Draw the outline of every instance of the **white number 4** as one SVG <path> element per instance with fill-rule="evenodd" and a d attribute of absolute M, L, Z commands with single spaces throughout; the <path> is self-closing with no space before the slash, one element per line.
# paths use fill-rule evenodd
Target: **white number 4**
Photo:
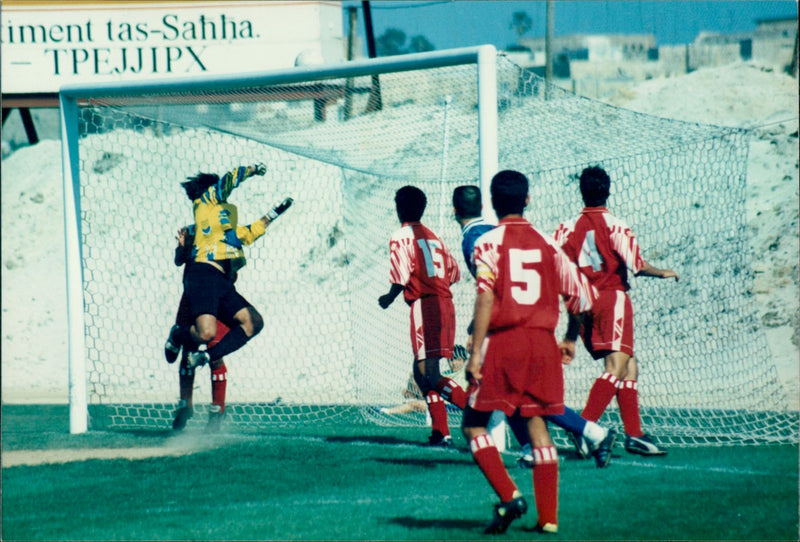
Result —
<path fill-rule="evenodd" d="M 510 275 L 512 282 L 517 283 L 524 283 L 524 286 L 519 286 L 513 285 L 511 288 L 511 295 L 517 303 L 525 305 L 533 305 L 539 300 L 541 293 L 541 277 L 538 271 L 534 269 L 528 269 L 523 266 L 527 264 L 537 263 L 541 261 L 541 251 L 537 249 L 531 250 L 513 249 L 509 249 Z"/>

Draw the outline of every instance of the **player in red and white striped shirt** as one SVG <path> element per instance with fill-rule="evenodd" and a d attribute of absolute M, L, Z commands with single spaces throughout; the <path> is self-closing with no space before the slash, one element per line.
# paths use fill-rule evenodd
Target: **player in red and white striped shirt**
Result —
<path fill-rule="evenodd" d="M 529 202 L 527 178 L 521 172 L 506 170 L 495 175 L 491 184 L 492 204 L 499 219 L 498 226 L 481 236 L 475 243 L 474 258 L 477 269 L 477 296 L 474 313 L 473 347 L 466 371 L 471 382 L 468 392 L 468 404 L 463 415 L 463 431 L 474 459 L 502 502 L 496 505 L 493 520 L 486 529 L 487 533 L 504 533 L 510 523 L 527 511 L 527 503 L 506 470 L 499 453 L 486 427 L 493 410 L 501 410 L 509 417 L 517 413 L 526 419 L 534 454 L 533 483 L 538 518 L 537 531 L 558 532 L 558 455 L 550 436 L 544 416 L 564 413 L 563 394 L 564 390 L 561 354 L 555 335 L 562 295 L 570 312 L 581 312 L 591 309 L 596 293 L 588 281 L 552 239 L 536 230 L 521 214 Z"/>
<path fill-rule="evenodd" d="M 395 200 L 397 215 L 402 227 L 393 234 L 390 241 L 390 291 L 379 298 L 379 305 L 385 310 L 401 292 L 411 309 L 410 334 L 414 357 L 413 370 L 414 379 L 425 397 L 432 424 L 432 433 L 428 444 L 446 447 L 453 447 L 444 398 L 460 408 L 465 406 L 465 391 L 452 379 L 442 377 L 439 367 L 440 358 L 452 359 L 455 336 L 455 313 L 450 285 L 461 279 L 458 265 L 445 244 L 436 234 L 420 222 L 427 203 L 424 191 L 412 186 L 406 186 L 396 191 Z"/>
<path fill-rule="evenodd" d="M 579 217 L 571 222 L 561 224 L 555 232 L 555 239 L 599 291 L 599 297 L 593 310 L 582 319 L 571 318 L 566 337 L 561 344 L 568 357 L 574 357 L 575 343 L 579 332 L 587 349 L 594 359 L 605 359 L 605 370 L 592 386 L 587 402 L 581 415 L 588 420 L 597 421 L 613 398 L 617 400 L 626 435 L 625 447 L 628 452 L 644 455 L 663 455 L 667 453 L 642 431 L 638 395 L 638 367 L 634 353 L 633 307 L 627 293 L 630 288 L 627 274 L 629 269 L 637 276 L 646 276 L 678 279 L 677 273 L 670 269 L 658 269 L 649 264 L 642 258 L 637 240 L 627 224 L 610 213 L 605 205 L 610 192 L 610 178 L 603 168 L 595 166 L 584 169 L 580 177 L 580 187 L 585 206 Z"/>

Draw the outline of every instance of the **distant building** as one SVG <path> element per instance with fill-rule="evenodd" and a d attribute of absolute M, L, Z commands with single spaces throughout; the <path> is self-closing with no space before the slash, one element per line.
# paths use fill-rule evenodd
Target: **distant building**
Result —
<path fill-rule="evenodd" d="M 767 35 L 773 38 L 782 37 L 790 40 L 794 39 L 798 29 L 798 20 L 795 18 L 775 18 L 771 19 L 757 19 L 755 35 Z"/>
<path fill-rule="evenodd" d="M 796 41 L 798 22 L 793 18 L 755 20 L 754 31 L 729 34 L 701 32 L 691 44 L 673 45 L 658 47 L 654 34 L 608 34 L 555 36 L 551 44 L 553 59 L 553 74 L 559 85 L 569 87 L 576 93 L 596 98 L 605 98 L 630 83 L 655 77 L 680 75 L 696 69 L 752 60 L 782 68 L 791 64 Z M 522 38 L 506 52 L 509 59 L 543 77 L 545 70 L 545 37 Z"/>
<path fill-rule="evenodd" d="M 554 56 L 563 55 L 572 60 L 604 61 L 611 60 L 646 60 L 650 50 L 655 47 L 656 40 L 654 34 L 613 34 L 591 35 L 580 34 L 576 35 L 558 36 L 553 38 L 552 48 Z M 519 48 L 529 51 L 533 59 L 541 58 L 544 63 L 545 37 L 529 38 L 520 39 L 518 43 Z"/>

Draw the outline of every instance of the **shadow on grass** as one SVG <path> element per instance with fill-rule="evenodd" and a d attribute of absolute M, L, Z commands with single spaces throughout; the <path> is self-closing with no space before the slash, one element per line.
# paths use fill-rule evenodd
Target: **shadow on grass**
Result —
<path fill-rule="evenodd" d="M 369 435 L 364 435 L 360 436 L 330 436 L 325 438 L 326 442 L 337 443 L 362 443 L 388 445 L 422 446 L 419 442 L 410 441 L 391 436 L 377 435 L 373 436 Z"/>
<path fill-rule="evenodd" d="M 489 520 L 483 521 L 458 519 L 454 518 L 418 518 L 407 516 L 402 516 L 388 519 L 387 523 L 401 526 L 410 529 L 423 529 L 440 528 L 464 530 L 477 529 L 482 529 L 488 524 Z"/>
<path fill-rule="evenodd" d="M 474 467 L 474 463 L 470 455 L 462 456 L 453 454 L 449 454 L 445 457 L 435 459 L 413 458 L 402 458 L 398 459 L 378 458 L 373 459 L 374 462 L 392 465 L 398 465 L 419 467 L 426 468 L 434 468 L 440 466 L 448 467 L 457 466 L 463 466 Z"/>
<path fill-rule="evenodd" d="M 118 430 L 108 433 L 126 435 L 142 438 L 164 439 L 168 437 L 173 437 L 180 434 L 171 429 L 128 429 L 124 430 Z"/>

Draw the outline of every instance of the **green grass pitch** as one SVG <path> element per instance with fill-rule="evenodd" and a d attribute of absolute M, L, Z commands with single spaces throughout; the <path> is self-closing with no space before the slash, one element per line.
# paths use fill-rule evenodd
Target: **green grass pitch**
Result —
<path fill-rule="evenodd" d="M 67 406 L 2 406 L 2 540 L 470 540 L 491 538 L 481 533 L 497 499 L 472 460 L 458 431 L 454 430 L 458 451 L 425 449 L 426 428 L 392 428 L 362 425 L 320 425 L 243 431 L 228 427 L 215 436 L 193 429 L 177 436 L 166 430 L 89 432 L 83 435 L 69 435 Z M 671 448 L 666 457 L 646 458 L 629 455 L 618 445 L 609 469 L 597 470 L 592 461 L 579 461 L 570 449 L 561 449 L 559 534 L 542 536 L 529 530 L 536 522 L 530 470 L 517 469 L 513 453 L 505 461 L 530 505 L 528 514 L 511 525 L 503 540 L 798 540 L 798 445 Z M 12 466 L 6 464 L 23 452 L 29 455 L 46 451 L 62 459 L 78 450 L 91 452 L 94 459 Z M 99 452 L 120 448 L 139 450 L 146 458 L 134 459 L 100 457 Z"/>

